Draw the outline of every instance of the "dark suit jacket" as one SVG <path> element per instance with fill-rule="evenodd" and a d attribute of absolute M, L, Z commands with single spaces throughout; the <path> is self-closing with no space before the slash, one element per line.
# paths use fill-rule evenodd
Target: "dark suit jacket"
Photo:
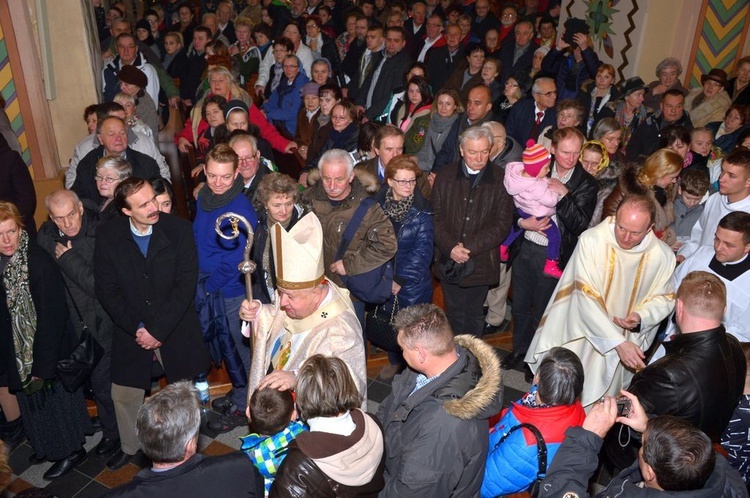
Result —
<path fill-rule="evenodd" d="M 372 72 L 369 78 L 361 88 L 357 100 L 357 105 L 365 105 L 370 87 L 375 84 L 370 107 L 366 109 L 366 116 L 371 120 L 378 118 L 384 111 L 390 100 L 394 89 L 402 85 L 405 72 L 413 60 L 406 50 L 405 49 L 393 56 L 386 59 L 376 82 L 373 77 L 378 66 L 373 66 Z"/>
<path fill-rule="evenodd" d="M 71 188 L 81 199 L 90 199 L 98 205 L 104 200 L 100 195 L 96 186 L 95 178 L 97 161 L 105 155 L 104 146 L 100 145 L 89 153 L 78 163 L 75 180 Z M 134 177 L 147 179 L 160 177 L 160 170 L 155 160 L 151 157 L 127 147 L 126 152 L 126 159 L 132 168 L 132 176 Z"/>
<path fill-rule="evenodd" d="M 526 49 L 514 65 L 513 61 L 515 48 L 515 43 L 509 39 L 506 44 L 504 42 L 499 52 L 501 64 L 501 69 L 499 82 L 502 88 L 510 74 L 517 70 L 527 73 L 531 70 L 534 52 L 539 48 L 538 44 L 534 42 L 530 42 Z"/>
<path fill-rule="evenodd" d="M 405 21 L 403 26 L 407 36 L 407 43 L 405 49 L 415 60 L 419 52 L 414 53 L 416 49 L 424 39 L 426 35 L 426 26 L 427 18 L 425 21 L 415 34 L 413 30 L 414 24 L 412 17 Z"/>
<path fill-rule="evenodd" d="M 160 349 L 164 370 L 170 382 L 182 379 L 192 379 L 208 370 L 210 361 L 202 336 L 194 301 L 198 276 L 198 257 L 191 224 L 183 219 L 167 214 L 161 214 L 153 229 L 146 258 L 143 256 L 131 233 L 130 218 L 123 216 L 102 224 L 98 228 L 94 255 L 95 293 L 115 324 L 111 362 L 111 379 L 113 383 L 143 389 L 150 388 L 153 362 L 153 351 L 144 349 L 136 343 L 135 334 L 141 324 L 155 338 L 163 344 Z"/>
<path fill-rule="evenodd" d="M 429 50 L 425 59 L 426 71 L 430 79 L 430 84 L 434 95 L 444 87 L 448 79 L 459 63 L 466 60 L 463 53 L 463 49 L 459 48 L 455 56 L 451 59 L 448 47 L 446 45 Z"/>
<path fill-rule="evenodd" d="M 543 118 L 540 124 L 537 128 L 536 136 L 530 136 L 536 119 L 535 112 L 535 102 L 533 98 L 526 98 L 514 104 L 509 113 L 508 118 L 505 124 L 507 134 L 524 146 L 528 139 L 532 138 L 536 141 L 539 134 L 546 126 L 556 126 L 556 108 L 551 108 L 546 110 Z"/>
<path fill-rule="evenodd" d="M 364 78 L 360 78 L 360 66 L 366 50 L 366 45 L 363 44 L 363 48 L 359 54 L 354 75 L 349 83 L 348 87 L 349 91 L 348 98 L 353 101 L 359 103 L 361 98 L 362 106 L 365 102 L 367 93 L 364 89 L 369 83 L 371 75 L 382 59 L 383 55 L 383 50 L 381 50 L 372 54 L 369 65 Z"/>
<path fill-rule="evenodd" d="M 500 20 L 492 13 L 490 11 L 480 23 L 477 19 L 475 12 L 471 13 L 473 20 L 471 28 L 471 32 L 481 40 L 484 41 L 486 33 L 489 29 L 494 28 L 499 31 L 501 24 Z"/>
<path fill-rule="evenodd" d="M 345 75 L 349 77 L 349 82 L 346 86 L 349 91 L 349 98 L 354 99 L 351 95 L 352 89 L 352 82 L 358 79 L 358 71 L 360 62 L 362 55 L 366 49 L 366 45 L 364 40 L 360 40 L 355 38 L 355 40 L 350 44 L 349 49 L 344 59 L 342 60 L 341 67 Z"/>
<path fill-rule="evenodd" d="M 204 496 L 241 496 L 251 498 L 264 498 L 264 481 L 255 467 L 243 452 L 233 452 L 225 455 L 211 457 L 198 453 L 177 467 L 163 472 L 155 472 L 150 468 L 144 468 L 130 482 L 112 490 L 106 496 L 108 497 L 159 498 L 166 496 L 178 496 L 185 498 Z"/>

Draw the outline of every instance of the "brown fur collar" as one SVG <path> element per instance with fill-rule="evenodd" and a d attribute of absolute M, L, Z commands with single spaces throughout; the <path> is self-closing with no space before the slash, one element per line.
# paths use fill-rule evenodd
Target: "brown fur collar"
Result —
<path fill-rule="evenodd" d="M 455 342 L 469 351 L 476 357 L 481 367 L 482 373 L 481 377 L 475 386 L 459 399 L 444 401 L 443 406 L 447 413 L 455 417 L 466 420 L 476 418 L 483 412 L 492 407 L 496 403 L 500 404 L 497 398 L 502 388 L 501 370 L 499 360 L 492 347 L 482 340 L 474 336 L 466 334 L 455 336 Z"/>

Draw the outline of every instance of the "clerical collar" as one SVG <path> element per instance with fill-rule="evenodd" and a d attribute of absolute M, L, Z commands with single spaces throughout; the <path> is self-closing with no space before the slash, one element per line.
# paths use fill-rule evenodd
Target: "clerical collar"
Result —
<path fill-rule="evenodd" d="M 727 263 L 722 263 L 717 260 L 715 256 L 712 259 L 709 264 L 709 269 L 710 269 L 719 276 L 731 282 L 741 276 L 750 269 L 750 257 L 746 256 L 737 262 Z"/>

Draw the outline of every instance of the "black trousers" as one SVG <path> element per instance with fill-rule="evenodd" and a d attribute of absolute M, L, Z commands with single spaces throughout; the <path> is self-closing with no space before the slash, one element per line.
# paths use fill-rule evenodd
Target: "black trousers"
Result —
<path fill-rule="evenodd" d="M 444 282 L 441 282 L 447 318 L 453 330 L 454 334 L 471 334 L 477 336 L 481 336 L 483 331 L 484 323 L 483 306 L 489 287 L 488 285 L 468 287 L 462 287 Z"/>
<path fill-rule="evenodd" d="M 119 439 L 119 434 L 113 401 L 111 394 L 111 378 L 110 369 L 111 351 L 105 351 L 101 359 L 90 375 L 91 388 L 94 394 L 98 412 L 99 419 L 102 427 L 102 438 Z"/>
<path fill-rule="evenodd" d="M 543 275 L 543 269 L 547 258 L 546 247 L 534 243 L 524 239 L 518 255 L 512 262 L 512 273 L 513 303 L 512 309 L 513 327 L 513 351 L 522 354 L 526 353 L 549 301 L 559 280 Z"/>

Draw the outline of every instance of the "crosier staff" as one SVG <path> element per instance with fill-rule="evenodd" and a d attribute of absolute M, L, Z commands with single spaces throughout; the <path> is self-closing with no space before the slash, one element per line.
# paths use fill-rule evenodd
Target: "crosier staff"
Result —
<path fill-rule="evenodd" d="M 227 212 L 218 217 L 215 224 L 215 232 L 222 238 L 226 240 L 232 240 L 238 238 L 240 233 L 239 224 L 241 221 L 247 233 L 247 239 L 243 255 L 243 261 L 239 263 L 238 268 L 245 277 L 246 298 L 251 303 L 253 299 L 251 274 L 256 270 L 256 265 L 252 260 L 250 254 L 254 238 L 254 233 L 250 224 L 244 216 L 231 212 Z M 232 233 L 228 235 L 223 232 L 221 228 L 222 222 L 227 219 L 230 221 Z M 250 327 L 252 333 L 252 323 L 248 323 Z M 251 332 L 250 337 L 254 337 Z"/>

